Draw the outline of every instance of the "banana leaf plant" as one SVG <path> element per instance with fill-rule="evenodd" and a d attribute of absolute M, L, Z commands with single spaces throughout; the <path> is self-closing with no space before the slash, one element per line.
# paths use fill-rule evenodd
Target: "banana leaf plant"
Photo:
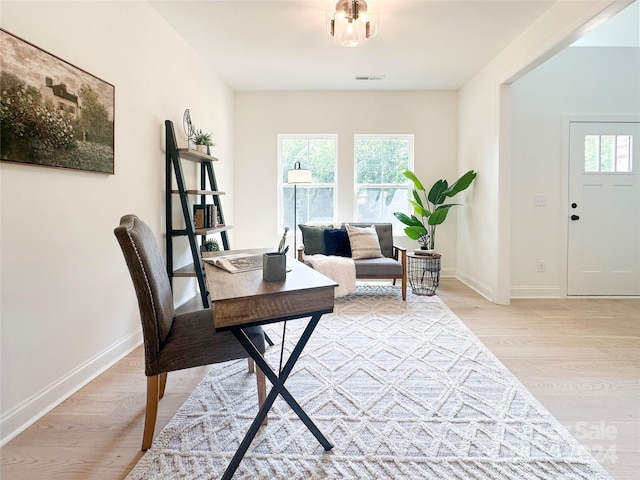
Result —
<path fill-rule="evenodd" d="M 412 191 L 413 199 L 408 200 L 413 207 L 414 214 L 409 216 L 401 212 L 394 212 L 395 217 L 401 222 L 407 226 L 404 231 L 408 237 L 419 242 L 422 248 L 434 249 L 436 227 L 444 222 L 450 209 L 459 204 L 453 203 L 444 203 L 449 198 L 454 196 L 469 187 L 478 174 L 473 170 L 469 170 L 450 186 L 445 179 L 438 180 L 431 188 L 428 193 L 420 181 L 411 170 L 405 169 L 401 173 L 413 182 L 414 186 Z"/>

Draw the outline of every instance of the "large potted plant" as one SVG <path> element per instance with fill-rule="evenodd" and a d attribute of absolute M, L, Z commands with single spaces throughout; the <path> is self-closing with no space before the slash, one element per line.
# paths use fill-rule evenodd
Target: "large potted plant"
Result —
<path fill-rule="evenodd" d="M 410 170 L 406 169 L 401 173 L 413 182 L 414 187 L 412 191 L 413 199 L 409 201 L 413 207 L 414 214 L 409 216 L 401 212 L 393 212 L 396 218 L 407 226 L 404 231 L 409 238 L 417 240 L 422 249 L 434 250 L 435 246 L 435 239 L 436 227 L 444 222 L 451 207 L 459 204 L 443 202 L 468 188 L 477 176 L 475 171 L 469 170 L 450 186 L 446 180 L 441 179 L 434 183 L 428 193 L 416 175 Z"/>

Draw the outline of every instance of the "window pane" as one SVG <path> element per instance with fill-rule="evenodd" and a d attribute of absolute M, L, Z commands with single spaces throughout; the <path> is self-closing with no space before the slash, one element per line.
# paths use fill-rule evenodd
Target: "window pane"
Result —
<path fill-rule="evenodd" d="M 408 138 L 357 138 L 355 143 L 356 165 L 356 184 L 384 184 L 405 183 L 405 178 L 399 170 L 409 168 L 409 150 L 410 146 Z"/>
<path fill-rule="evenodd" d="M 303 168 L 308 168 L 308 140 L 305 138 L 284 138 L 281 142 L 281 160 L 283 168 L 282 175 L 282 182 L 287 183 L 287 171 L 293 167 L 296 161 L 300 161 Z"/>
<path fill-rule="evenodd" d="M 586 135 L 584 143 L 585 147 L 585 165 L 584 172 L 599 172 L 599 135 Z"/>
<path fill-rule="evenodd" d="M 334 221 L 334 194 L 335 172 L 337 156 L 337 135 L 278 135 L 281 174 L 282 202 L 281 220 L 283 225 L 293 230 L 294 223 L 301 224 L 313 221 Z M 287 183 L 289 170 L 293 168 L 296 162 L 300 162 L 302 169 L 311 169 L 312 183 L 306 184 L 291 185 Z M 297 205 L 295 209 L 296 218 L 294 220 L 294 191 Z"/>
<path fill-rule="evenodd" d="M 382 183 L 382 166 L 383 144 L 382 140 L 369 138 L 358 138 L 355 144 L 356 166 L 356 183 L 361 184 L 368 184 L 366 183 L 377 184 Z"/>
<path fill-rule="evenodd" d="M 297 209 L 297 224 L 303 224 L 313 221 L 332 221 L 334 208 L 334 187 L 311 187 L 298 185 L 294 191 L 294 187 L 286 184 L 283 187 L 283 205 L 284 225 L 293 230 L 294 224 L 294 192 L 296 197 Z"/>
<path fill-rule="evenodd" d="M 408 141 L 404 139 L 390 139 L 385 142 L 384 155 L 382 165 L 382 177 L 380 183 L 389 184 L 402 184 L 406 182 L 406 178 L 400 173 L 401 169 L 408 169 L 409 155 L 409 148 Z"/>
<path fill-rule="evenodd" d="M 585 172 L 619 172 L 626 173 L 632 171 L 632 137 L 629 135 L 585 135 Z"/>
<path fill-rule="evenodd" d="M 615 135 L 602 135 L 600 142 L 601 145 L 600 150 L 600 172 L 615 172 L 615 163 L 614 159 L 615 149 Z"/>
<path fill-rule="evenodd" d="M 356 220 L 367 222 L 392 222 L 397 230 L 402 227 L 393 214 L 396 211 L 406 212 L 409 205 L 407 199 L 410 189 L 408 180 L 401 173 L 402 169 L 413 169 L 413 135 L 373 135 L 369 136 L 357 135 L 355 139 L 356 181 L 355 190 L 356 200 Z"/>
<path fill-rule="evenodd" d="M 335 150 L 336 144 L 333 139 L 309 139 L 309 156 L 303 167 L 312 169 L 312 178 L 314 183 L 334 183 L 334 177 Z"/>
<path fill-rule="evenodd" d="M 357 189 L 356 208 L 356 221 L 361 222 L 391 222 L 395 232 L 402 231 L 403 225 L 397 220 L 393 214 L 396 211 L 406 211 L 408 203 L 408 189 L 404 187 L 387 187 L 383 188 L 369 187 L 361 187 Z"/>
<path fill-rule="evenodd" d="M 631 172 L 631 149 L 632 137 L 629 135 L 618 135 L 616 141 L 616 172 Z"/>

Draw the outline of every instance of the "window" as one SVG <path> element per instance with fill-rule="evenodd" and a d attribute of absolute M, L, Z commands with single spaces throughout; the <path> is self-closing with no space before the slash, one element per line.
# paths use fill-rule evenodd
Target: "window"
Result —
<path fill-rule="evenodd" d="M 413 135 L 355 135 L 355 204 L 356 212 L 355 217 L 357 221 L 390 222 L 394 224 L 394 228 L 402 230 L 403 226 L 392 214 L 396 211 L 406 212 L 408 205 L 408 199 L 411 189 L 407 179 L 400 172 L 404 169 L 413 169 Z"/>
<path fill-rule="evenodd" d="M 585 151 L 585 159 L 584 172 L 596 172 L 627 173 L 632 171 L 632 166 L 631 162 L 632 154 L 632 139 L 631 135 L 585 135 L 584 145 Z"/>
<path fill-rule="evenodd" d="M 278 155 L 282 198 L 281 217 L 282 227 L 286 226 L 293 230 L 294 224 L 294 193 L 296 197 L 297 223 L 302 224 L 312 221 L 333 221 L 335 214 L 335 187 L 337 152 L 337 135 L 278 135 Z M 294 167 L 295 162 L 300 162 L 302 168 L 311 170 L 313 183 L 297 185 L 294 192 L 294 185 L 287 184 L 287 171 Z"/>

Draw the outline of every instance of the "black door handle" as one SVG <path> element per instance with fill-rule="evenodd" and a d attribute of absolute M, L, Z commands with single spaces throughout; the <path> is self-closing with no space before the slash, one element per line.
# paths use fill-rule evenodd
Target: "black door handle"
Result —
<path fill-rule="evenodd" d="M 571 215 L 571 217 L 570 217 L 572 221 L 580 220 L 578 219 L 581 218 L 577 215 Z"/>

